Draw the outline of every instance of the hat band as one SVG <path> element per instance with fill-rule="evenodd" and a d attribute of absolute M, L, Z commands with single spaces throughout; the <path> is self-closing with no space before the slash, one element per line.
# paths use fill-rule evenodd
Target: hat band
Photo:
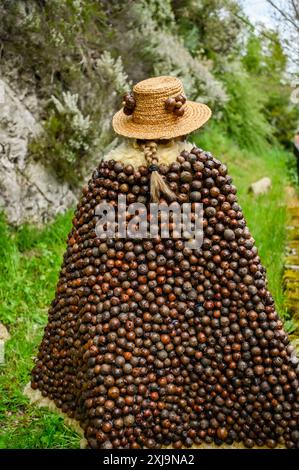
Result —
<path fill-rule="evenodd" d="M 136 124 L 144 126 L 149 125 L 158 125 L 164 124 L 165 126 L 174 124 L 177 120 L 179 116 L 177 116 L 167 110 L 165 104 L 168 98 L 172 98 L 184 93 L 184 91 L 181 83 L 178 80 L 160 90 L 140 90 L 139 84 L 135 85 L 133 89 L 133 93 L 136 105 L 131 116 L 132 121 Z"/>
<path fill-rule="evenodd" d="M 176 123 L 179 118 L 179 116 L 177 116 L 171 112 L 164 111 L 160 113 L 156 111 L 152 114 L 151 115 L 149 110 L 147 113 L 137 113 L 137 109 L 132 115 L 132 120 L 135 124 L 142 125 L 159 125 L 163 124 L 167 125 L 168 124 L 170 125 Z"/>

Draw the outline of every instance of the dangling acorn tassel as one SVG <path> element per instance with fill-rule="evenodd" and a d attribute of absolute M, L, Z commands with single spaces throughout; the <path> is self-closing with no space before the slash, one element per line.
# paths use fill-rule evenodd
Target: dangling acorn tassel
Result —
<path fill-rule="evenodd" d="M 161 175 L 158 170 L 158 166 L 153 164 L 149 166 L 149 170 L 151 173 L 150 187 L 151 199 L 153 202 L 158 203 L 160 199 L 160 195 L 162 194 L 167 197 L 167 199 L 173 201 L 176 199 L 176 195 L 174 193 L 169 187 Z"/>

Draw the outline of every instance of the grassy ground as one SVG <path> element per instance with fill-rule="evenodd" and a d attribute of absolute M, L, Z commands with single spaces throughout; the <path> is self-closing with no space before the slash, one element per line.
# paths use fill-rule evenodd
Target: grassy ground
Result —
<path fill-rule="evenodd" d="M 42 335 L 47 316 L 47 308 L 53 296 L 65 245 L 65 239 L 71 225 L 71 213 L 59 217 L 52 225 L 42 230 L 25 226 L 16 231 L 9 229 L 2 219 L 0 223 L 0 321 L 8 327 L 11 338 L 6 344 L 6 364 L 0 367 L 0 448 L 79 448 L 79 437 L 64 425 L 62 419 L 53 413 L 28 405 L 28 401 L 22 394 L 23 387 L 29 380 L 29 374 L 33 364 L 33 358 Z M 285 237 L 285 216 L 284 189 L 287 184 L 285 166 L 287 154 L 279 150 L 264 150 L 258 154 L 242 151 L 214 130 L 210 129 L 205 133 L 196 137 L 197 144 L 206 149 L 212 150 L 215 155 L 228 165 L 230 174 L 234 177 L 234 182 L 239 189 L 239 200 L 242 206 L 250 229 L 257 242 L 263 262 L 267 268 L 270 288 L 276 300 L 281 317 L 287 318 L 283 306 L 283 294 L 281 284 L 281 279 Z M 256 198 L 246 192 L 249 184 L 264 176 L 269 176 L 273 183 L 272 189 L 267 195 Z"/>
<path fill-rule="evenodd" d="M 29 372 L 32 367 L 34 354 L 42 335 L 47 316 L 47 308 L 53 296 L 65 244 L 66 236 L 71 224 L 71 213 L 58 217 L 54 224 L 41 231 L 26 226 L 16 231 L 9 230 L 2 220 L 0 227 L 0 269 L 1 273 L 0 290 L 0 321 L 8 327 L 12 339 L 5 344 L 6 365 L 0 367 L 0 448 L 38 448 L 79 447 L 79 438 L 63 424 L 63 420 L 54 414 L 43 409 L 27 406 L 28 401 L 22 394 L 23 387 L 29 380 Z"/>

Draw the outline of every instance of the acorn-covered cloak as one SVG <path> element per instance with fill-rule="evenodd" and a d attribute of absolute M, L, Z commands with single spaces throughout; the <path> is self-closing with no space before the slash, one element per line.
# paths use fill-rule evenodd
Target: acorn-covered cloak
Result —
<path fill-rule="evenodd" d="M 182 142 L 159 147 L 159 171 L 181 204 L 200 200 L 204 209 L 203 229 L 204 235 L 202 248 L 193 250 L 186 248 L 183 241 L 170 238 L 144 239 L 97 238 L 95 208 L 103 199 L 115 206 L 118 194 L 126 194 L 128 202 L 150 203 L 150 174 L 139 151 L 126 143 L 101 162 L 84 190 L 75 214 L 54 299 L 50 308 L 48 321 L 32 374 L 31 393 L 41 395 L 79 425 L 83 430 L 89 446 L 93 448 L 157 448 L 168 446 L 176 448 L 216 444 L 235 446 L 299 447 L 298 414 L 298 362 L 267 287 L 265 272 L 236 196 L 236 190 L 225 166 L 208 152 Z"/>

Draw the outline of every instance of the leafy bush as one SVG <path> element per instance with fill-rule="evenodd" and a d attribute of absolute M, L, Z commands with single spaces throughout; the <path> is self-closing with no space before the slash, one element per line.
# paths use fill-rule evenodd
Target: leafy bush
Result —
<path fill-rule="evenodd" d="M 66 180 L 72 185 L 77 185 L 78 178 L 82 179 L 84 172 L 84 159 L 88 158 L 93 149 L 94 141 L 94 129 L 89 116 L 84 117 L 78 106 L 78 95 L 72 95 L 70 92 L 62 93 L 63 102 L 52 96 L 53 105 L 48 118 L 44 125 L 44 130 L 41 136 L 40 136 L 31 143 L 31 151 L 35 158 L 50 163 L 59 177 Z"/>
<path fill-rule="evenodd" d="M 230 58 L 239 54 L 242 42 L 241 38 L 241 34 L 244 29 L 244 24 L 241 18 L 241 8 L 238 2 L 234 0 L 173 0 L 172 5 L 179 33 L 191 54 L 195 56 L 199 54 L 213 61 L 214 67 Z"/>
<path fill-rule="evenodd" d="M 135 82 L 150 76 L 155 76 L 169 74 L 177 76 L 182 79 L 188 96 L 192 99 L 197 99 L 210 104 L 215 107 L 222 107 L 227 97 L 222 83 L 215 78 L 210 63 L 200 56 L 193 57 L 185 46 L 183 38 L 179 37 L 170 2 L 161 0 L 139 0 L 130 4 L 127 9 L 113 19 L 113 52 L 123 58 L 124 68 L 130 78 Z"/>
<path fill-rule="evenodd" d="M 236 62 L 231 65 L 229 70 L 225 72 L 222 76 L 227 88 L 229 100 L 224 109 L 223 114 L 223 120 L 222 124 L 226 132 L 239 143 L 241 147 L 249 148 L 259 150 L 266 140 L 264 139 L 273 140 L 273 130 L 267 121 L 264 114 L 264 107 L 266 99 L 265 95 L 259 88 L 259 84 Z"/>
<path fill-rule="evenodd" d="M 79 104 L 83 103 L 85 109 L 90 109 L 91 103 L 88 103 L 91 95 L 87 92 L 83 97 L 69 92 L 62 92 L 62 99 L 52 96 L 42 134 L 33 140 L 30 146 L 30 150 L 34 158 L 39 160 L 51 166 L 59 177 L 69 182 L 72 186 L 76 186 L 87 175 L 99 152 L 111 140 L 111 117 L 115 107 L 115 103 L 119 101 L 119 95 L 128 90 L 127 77 L 123 70 L 121 59 L 114 60 L 106 50 L 94 63 L 93 74 L 98 77 L 98 90 L 97 101 L 92 112 L 92 116 L 83 114 Z"/>
<path fill-rule="evenodd" d="M 290 102 L 290 98 L 292 90 L 289 84 L 290 80 L 287 70 L 287 57 L 282 47 L 279 37 L 275 31 L 263 31 L 258 35 L 253 33 L 249 36 L 246 47 L 246 53 L 241 60 L 250 76 L 255 81 L 257 86 L 264 97 L 264 103 L 263 112 L 266 119 L 272 128 L 272 132 L 275 137 L 281 144 L 287 148 L 291 148 L 294 134 L 298 125 L 299 115 L 299 111 L 298 107 Z"/>

